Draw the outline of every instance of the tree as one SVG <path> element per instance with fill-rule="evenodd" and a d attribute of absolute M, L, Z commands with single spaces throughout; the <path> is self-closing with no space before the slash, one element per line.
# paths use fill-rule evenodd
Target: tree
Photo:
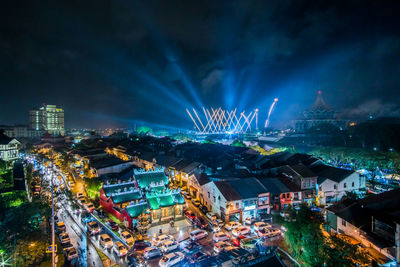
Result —
<path fill-rule="evenodd" d="M 334 267 L 341 266 L 354 266 L 355 263 L 368 264 L 368 259 L 365 254 L 355 245 L 350 244 L 337 236 L 325 237 L 322 232 L 322 228 L 323 220 L 321 214 L 313 211 L 305 205 L 301 205 L 298 210 L 289 207 L 289 216 L 285 224 L 287 231 L 285 234 L 285 239 L 293 255 L 302 263 L 306 266 L 330 266 Z"/>
<path fill-rule="evenodd" d="M 4 160 L 0 159 L 0 172 L 4 172 L 7 168 L 7 164 Z"/>
<path fill-rule="evenodd" d="M 289 208 L 289 216 L 286 225 L 287 231 L 285 235 L 285 238 L 291 251 L 295 257 L 308 266 L 323 266 L 324 262 L 324 248 L 323 250 L 324 242 L 324 238 L 322 234 L 321 227 L 322 222 L 315 212 L 311 211 L 307 206 L 301 205 L 299 210 Z"/>

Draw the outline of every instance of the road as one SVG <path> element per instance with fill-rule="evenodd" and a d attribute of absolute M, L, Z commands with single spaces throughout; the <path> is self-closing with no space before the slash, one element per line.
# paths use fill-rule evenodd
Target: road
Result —
<path fill-rule="evenodd" d="M 71 261 L 71 262 L 66 259 L 66 266 L 104 266 L 93 244 L 86 242 L 84 227 L 80 223 L 80 218 L 74 217 L 70 203 L 65 195 L 66 194 L 61 194 L 57 197 L 55 197 L 55 205 L 57 209 L 56 213 L 60 221 L 63 221 L 66 226 L 66 231 L 69 235 L 71 243 L 78 252 L 79 258 Z M 65 176 L 54 168 L 54 171 L 41 165 L 42 183 L 43 187 L 42 192 L 47 194 L 51 194 L 51 179 L 53 178 L 54 187 L 58 186 L 62 183 L 65 183 L 65 179 L 59 180 L 56 175 Z M 55 238 L 58 238 L 57 233 Z"/>

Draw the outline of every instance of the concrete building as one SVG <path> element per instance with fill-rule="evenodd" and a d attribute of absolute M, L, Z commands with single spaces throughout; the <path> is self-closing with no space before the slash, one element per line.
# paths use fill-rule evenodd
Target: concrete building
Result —
<path fill-rule="evenodd" d="M 17 139 L 8 137 L 4 133 L 4 131 L 0 130 L 0 159 L 5 161 L 9 161 L 14 160 L 19 158 L 19 151 L 21 144 Z"/>
<path fill-rule="evenodd" d="M 380 266 L 398 266 L 400 258 L 400 188 L 375 195 L 371 195 L 359 200 L 346 199 L 326 209 L 326 230 L 331 233 L 349 236 L 355 239 L 368 249 L 373 249 L 372 254 L 376 251 L 384 255 L 386 257 L 373 257 L 381 259 Z"/>
<path fill-rule="evenodd" d="M 202 194 L 204 198 L 204 202 L 208 209 L 216 213 L 225 221 L 243 221 L 249 217 L 257 218 L 262 213 L 269 213 L 270 209 L 269 202 L 269 191 L 255 178 L 244 178 L 242 179 L 233 179 L 222 181 L 212 181 L 203 185 L 202 188 Z"/>
<path fill-rule="evenodd" d="M 319 165 L 312 168 L 311 169 L 314 173 L 318 175 L 318 183 L 317 190 L 318 202 L 323 205 L 328 204 L 339 201 L 342 197 L 346 195 L 346 192 L 352 192 L 359 193 L 366 188 L 366 181 L 365 177 L 354 171 L 338 168 L 326 165 Z"/>
<path fill-rule="evenodd" d="M 65 135 L 64 118 L 64 110 L 56 105 L 45 105 L 37 109 L 33 109 L 29 111 L 30 117 L 30 128 L 39 131 L 46 131 L 53 135 Z"/>

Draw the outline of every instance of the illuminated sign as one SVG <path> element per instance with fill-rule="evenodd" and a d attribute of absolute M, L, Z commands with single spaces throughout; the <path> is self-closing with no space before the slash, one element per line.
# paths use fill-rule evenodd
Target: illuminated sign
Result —
<path fill-rule="evenodd" d="M 256 205 L 252 205 L 244 207 L 244 211 L 252 210 L 256 208 Z"/>

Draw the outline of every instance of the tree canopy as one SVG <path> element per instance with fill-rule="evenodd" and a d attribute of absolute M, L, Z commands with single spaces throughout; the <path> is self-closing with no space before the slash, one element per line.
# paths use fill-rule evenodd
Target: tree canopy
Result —
<path fill-rule="evenodd" d="M 289 208 L 289 216 L 285 224 L 287 231 L 285 234 L 285 239 L 292 253 L 300 262 L 306 266 L 331 266 L 335 267 L 340 266 L 354 266 L 354 262 L 363 263 L 368 263 L 368 259 L 357 246 L 348 243 L 342 239 L 336 236 L 324 236 L 322 229 L 323 220 L 321 214 L 313 211 L 305 205 L 301 205 L 299 209 Z"/>

